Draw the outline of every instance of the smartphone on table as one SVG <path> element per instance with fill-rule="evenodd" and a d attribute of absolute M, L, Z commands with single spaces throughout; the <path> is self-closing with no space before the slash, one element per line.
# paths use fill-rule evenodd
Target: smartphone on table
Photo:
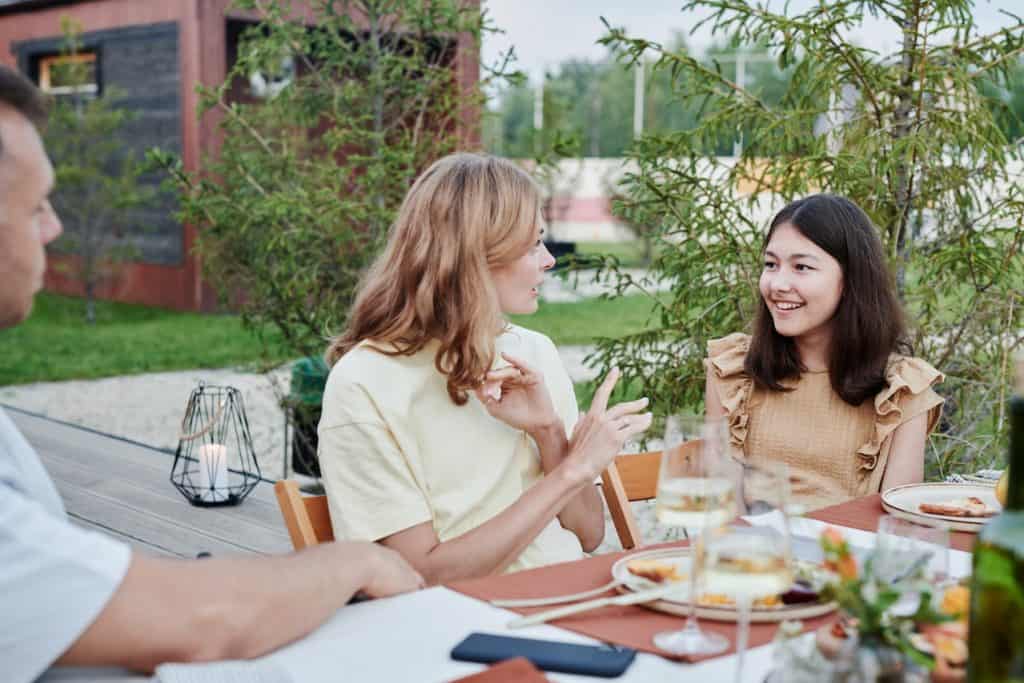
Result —
<path fill-rule="evenodd" d="M 590 645 L 481 633 L 472 633 L 452 649 L 451 656 L 454 660 L 482 663 L 491 663 L 518 657 L 526 657 L 538 668 L 547 671 L 613 678 L 623 674 L 635 659 L 636 650 L 610 645 Z"/>

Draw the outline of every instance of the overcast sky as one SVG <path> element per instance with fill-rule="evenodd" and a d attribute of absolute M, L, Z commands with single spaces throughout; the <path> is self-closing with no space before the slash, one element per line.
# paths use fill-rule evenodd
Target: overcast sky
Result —
<path fill-rule="evenodd" d="M 481 0 L 494 23 L 505 31 L 505 35 L 492 35 L 485 39 L 481 50 L 484 63 L 494 63 L 501 51 L 514 45 L 519 68 L 527 72 L 532 82 L 537 82 L 545 68 L 553 68 L 568 58 L 601 59 L 606 53 L 605 48 L 595 42 L 605 31 L 599 17 L 603 16 L 614 26 L 625 26 L 632 35 L 664 43 L 677 31 L 687 32 L 700 17 L 680 12 L 681 0 Z M 975 22 L 986 33 L 1015 22 L 998 11 L 1004 9 L 1024 15 L 1024 0 L 975 0 Z M 864 24 L 851 36 L 860 44 L 884 51 L 891 51 L 899 43 L 894 25 L 867 17 Z M 707 30 L 687 38 L 689 43 L 699 49 L 712 40 Z M 802 11 L 812 4 L 812 0 L 790 0 L 791 12 Z M 768 0 L 770 10 L 781 10 L 782 0 Z"/>

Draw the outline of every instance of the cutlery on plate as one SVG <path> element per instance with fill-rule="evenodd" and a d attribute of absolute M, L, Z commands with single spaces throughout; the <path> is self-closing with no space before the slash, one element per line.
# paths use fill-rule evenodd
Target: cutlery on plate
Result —
<path fill-rule="evenodd" d="M 590 598 L 600 595 L 621 585 L 621 581 L 617 580 L 612 581 L 597 588 L 577 593 L 543 598 L 499 599 L 489 601 L 492 606 L 505 608 L 536 607 L 573 602 Z"/>
<path fill-rule="evenodd" d="M 620 606 L 638 604 L 654 601 L 675 593 L 688 593 L 687 581 L 658 586 L 647 590 L 610 597 L 600 598 L 541 612 L 512 620 L 508 624 L 508 628 L 521 628 L 549 621 L 555 619 L 596 609 L 607 606 Z"/>

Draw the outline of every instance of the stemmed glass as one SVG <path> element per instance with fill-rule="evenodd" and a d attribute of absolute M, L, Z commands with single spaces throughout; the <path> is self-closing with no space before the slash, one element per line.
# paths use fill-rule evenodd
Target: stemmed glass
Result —
<path fill-rule="evenodd" d="M 744 661 L 749 633 L 750 612 L 753 601 L 785 592 L 791 586 L 793 577 L 791 545 L 787 510 L 789 481 L 787 468 L 782 463 L 765 462 L 757 464 L 743 463 L 736 496 L 741 514 L 764 516 L 749 526 L 732 525 L 709 531 L 704 540 L 704 588 L 710 593 L 727 595 L 734 600 L 738 611 L 737 646 L 735 681 L 742 681 Z"/>
<path fill-rule="evenodd" d="M 944 525 L 920 524 L 886 514 L 879 521 L 875 549 L 872 556 L 873 573 L 882 582 L 900 591 L 900 599 L 889 609 L 894 616 L 909 616 L 917 610 L 923 590 L 932 590 L 931 586 L 949 578 L 949 531 Z"/>
<path fill-rule="evenodd" d="M 690 542 L 689 611 L 685 625 L 681 630 L 657 633 L 653 640 L 657 647 L 673 654 L 697 656 L 718 654 L 728 648 L 730 642 L 722 635 L 701 630 L 696 617 L 700 563 L 700 535 L 704 530 L 725 524 L 735 516 L 733 481 L 728 475 L 727 433 L 722 420 L 706 420 L 704 416 L 674 415 L 666 418 L 664 447 L 660 465 L 656 499 L 656 516 L 661 525 L 684 530 Z"/>

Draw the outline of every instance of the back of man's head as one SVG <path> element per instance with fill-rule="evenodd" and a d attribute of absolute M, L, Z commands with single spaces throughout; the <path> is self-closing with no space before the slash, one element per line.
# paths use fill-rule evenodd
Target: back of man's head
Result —
<path fill-rule="evenodd" d="M 46 120 L 48 113 L 48 101 L 38 88 L 22 74 L 6 66 L 0 65 L 0 103 L 20 114 L 26 118 L 38 128 L 42 127 Z M 0 155 L 3 149 L 3 141 L 0 137 Z"/>

